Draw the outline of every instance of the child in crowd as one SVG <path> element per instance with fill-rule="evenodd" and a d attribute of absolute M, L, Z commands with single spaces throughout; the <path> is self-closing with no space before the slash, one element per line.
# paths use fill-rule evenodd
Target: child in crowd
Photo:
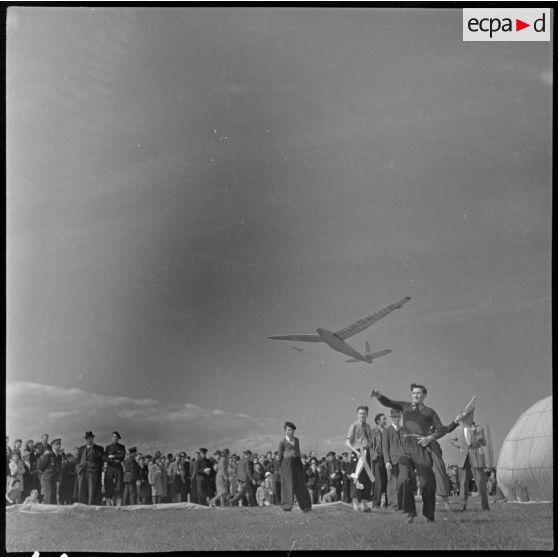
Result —
<path fill-rule="evenodd" d="M 21 491 L 20 482 L 17 478 L 11 482 L 11 483 L 7 491 L 5 496 L 6 500 L 6 504 L 7 506 L 21 503 Z"/>

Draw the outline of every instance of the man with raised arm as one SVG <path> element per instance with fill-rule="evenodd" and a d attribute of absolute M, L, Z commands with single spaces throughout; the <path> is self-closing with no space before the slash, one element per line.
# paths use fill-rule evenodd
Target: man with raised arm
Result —
<path fill-rule="evenodd" d="M 402 504 L 403 510 L 407 515 L 407 522 L 412 523 L 417 514 L 416 509 L 413 489 L 414 481 L 414 473 L 412 469 L 416 469 L 419 483 L 421 487 L 423 504 L 422 513 L 429 522 L 435 522 L 436 485 L 431 454 L 427 448 L 431 442 L 441 437 L 446 433 L 446 429 L 435 410 L 424 405 L 424 400 L 427 394 L 427 390 L 425 386 L 412 383 L 410 387 L 411 391 L 411 402 L 403 401 L 394 401 L 383 395 L 377 390 L 371 390 L 370 397 L 376 397 L 382 405 L 398 410 L 402 413 L 403 419 L 402 438 L 404 455 L 399 458 L 398 497 Z"/>

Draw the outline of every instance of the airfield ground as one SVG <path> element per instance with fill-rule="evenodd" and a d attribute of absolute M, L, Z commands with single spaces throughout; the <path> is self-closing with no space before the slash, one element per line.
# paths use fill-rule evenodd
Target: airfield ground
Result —
<path fill-rule="evenodd" d="M 420 514 L 421 505 L 418 501 L 419 516 L 412 525 L 405 524 L 403 515 L 393 512 L 370 513 L 354 512 L 351 507 L 343 504 L 316 506 L 311 513 L 304 514 L 297 510 L 286 514 L 280 507 L 221 509 L 107 510 L 65 511 L 61 513 L 6 513 L 6 549 L 8 553 L 65 552 L 71 557 L 72 553 L 86 552 L 118 554 L 212 551 L 328 551 L 403 550 L 536 551 L 549 551 L 553 549 L 553 509 L 550 503 L 492 503 L 490 512 L 481 511 L 478 499 L 473 498 L 466 512 L 448 512 L 438 509 L 435 524 L 428 524 Z"/>

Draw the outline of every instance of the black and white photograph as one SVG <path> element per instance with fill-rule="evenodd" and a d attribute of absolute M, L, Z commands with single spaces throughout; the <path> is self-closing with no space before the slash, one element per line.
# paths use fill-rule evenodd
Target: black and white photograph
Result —
<path fill-rule="evenodd" d="M 6 178 L 6 438 L 5 555 L 147 555 L 213 552 L 296 554 L 330 552 L 528 552 L 553 550 L 552 311 L 552 189 L 553 9 L 515 9 L 512 1 L 486 10 L 475 5 L 412 3 L 199 4 L 20 3 L 5 6 Z"/>

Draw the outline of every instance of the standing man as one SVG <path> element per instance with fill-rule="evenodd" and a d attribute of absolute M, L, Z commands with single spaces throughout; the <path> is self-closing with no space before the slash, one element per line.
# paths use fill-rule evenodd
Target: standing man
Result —
<path fill-rule="evenodd" d="M 47 433 L 43 433 L 41 437 L 44 450 L 45 452 L 47 449 L 51 450 L 52 448 L 48 441 L 49 439 L 49 434 Z"/>
<path fill-rule="evenodd" d="M 9 438 L 10 437 L 6 436 L 6 469 L 5 467 L 6 475 L 6 487 L 8 487 L 10 482 L 9 465 L 12 457 L 13 451 L 11 447 L 9 445 Z"/>
<path fill-rule="evenodd" d="M 190 501 L 193 503 L 201 503 L 198 498 L 197 485 L 196 478 L 197 480 L 197 473 L 198 463 L 200 456 L 200 451 L 195 451 L 191 460 L 189 464 L 189 470 L 191 482 L 191 494 Z"/>
<path fill-rule="evenodd" d="M 281 480 L 280 465 L 278 451 L 275 451 L 273 455 L 272 464 L 273 493 L 273 502 L 276 506 L 281 504 Z"/>
<path fill-rule="evenodd" d="M 101 477 L 104 451 L 102 447 L 94 443 L 95 436 L 91 431 L 87 431 L 84 436 L 86 444 L 80 447 L 76 466 L 76 470 L 78 477 L 78 499 L 79 503 L 91 505 L 101 505 L 102 498 L 101 487 Z"/>
<path fill-rule="evenodd" d="M 370 512 L 368 505 L 368 500 L 371 494 L 374 476 L 371 470 L 370 452 L 370 448 L 372 437 L 372 428 L 366 421 L 369 411 L 367 406 L 362 405 L 357 408 L 357 420 L 350 425 L 346 439 L 346 445 L 351 451 L 351 475 L 354 481 L 351 485 L 351 498 L 354 511 Z"/>
<path fill-rule="evenodd" d="M 210 492 L 210 477 L 213 466 L 211 462 L 207 457 L 207 448 L 200 448 L 199 452 L 200 456 L 197 461 L 195 482 L 196 484 L 196 490 L 199 504 L 207 506 Z"/>
<path fill-rule="evenodd" d="M 376 427 L 372 429 L 373 435 L 371 442 L 371 459 L 373 466 L 373 471 L 375 478 L 373 493 L 373 510 L 380 510 L 381 496 L 385 494 L 385 502 L 384 507 L 388 508 L 387 485 L 387 474 L 384 459 L 382 445 L 382 435 L 388 424 L 386 415 L 382 413 L 378 413 L 374 419 Z"/>
<path fill-rule="evenodd" d="M 21 450 L 22 440 L 20 439 L 16 439 L 14 442 L 14 446 L 12 452 L 14 454 L 15 454 L 19 455 L 20 459 L 23 459 Z"/>
<path fill-rule="evenodd" d="M 424 405 L 427 390 L 425 386 L 414 383 L 410 385 L 412 402 L 391 400 L 376 390 L 371 390 L 370 397 L 376 397 L 382 405 L 396 409 L 402 412 L 404 426 L 402 436 L 405 455 L 399 458 L 398 494 L 402 501 L 403 510 L 407 515 L 407 522 L 412 523 L 417 514 L 416 509 L 413 489 L 414 469 L 416 470 L 421 490 L 423 504 L 422 513 L 430 523 L 435 521 L 436 485 L 431 455 L 427 448 L 432 441 L 439 438 L 445 434 L 445 429 L 436 411 Z"/>
<path fill-rule="evenodd" d="M 61 439 L 57 438 L 52 441 L 51 449 L 47 449 L 41 456 L 38 462 L 37 468 L 42 472 L 41 479 L 41 492 L 43 496 L 43 504 L 57 505 L 57 484 L 60 480 L 63 461 L 63 456 L 61 452 Z"/>
<path fill-rule="evenodd" d="M 122 501 L 123 505 L 136 505 L 138 498 L 138 491 L 141 485 L 141 468 L 136 459 L 137 455 L 137 448 L 135 447 L 130 447 L 122 463 L 123 475 L 123 483 L 124 487 Z"/>
<path fill-rule="evenodd" d="M 351 466 L 348 455 L 348 452 L 342 452 L 342 459 L 340 463 L 341 472 L 342 476 L 342 501 L 345 503 L 350 503 L 350 487 L 351 479 L 350 475 L 351 471 Z"/>
<path fill-rule="evenodd" d="M 387 476 L 387 500 L 392 508 L 398 511 L 403 509 L 402 502 L 399 496 L 397 487 L 399 472 L 399 458 L 404 455 L 401 432 L 401 412 L 395 409 L 391 409 L 390 415 L 391 425 L 386 427 L 382 433 L 382 448 Z"/>
<path fill-rule="evenodd" d="M 107 501 L 107 505 L 113 505 L 120 506 L 122 503 L 123 487 L 123 477 L 122 462 L 124 461 L 126 454 L 125 446 L 120 443 L 121 437 L 117 431 L 113 431 L 111 436 L 112 440 L 110 444 L 106 446 L 103 458 L 107 465 L 105 476 L 105 497 Z"/>
<path fill-rule="evenodd" d="M 482 449 L 487 444 L 482 426 L 476 426 L 473 420 L 474 408 L 468 414 L 463 417 L 462 423 L 455 431 L 454 436 L 450 439 L 450 443 L 455 447 L 459 449 L 459 454 L 457 462 L 461 505 L 461 510 L 465 511 L 467 506 L 468 498 L 468 489 L 471 478 L 473 476 L 481 497 L 482 510 L 489 511 L 488 495 L 485 471 L 485 456 Z"/>
<path fill-rule="evenodd" d="M 336 453 L 333 451 L 329 451 L 326 456 L 326 463 L 327 471 L 329 479 L 329 486 L 335 488 L 335 490 L 337 501 L 341 501 L 342 476 L 340 463 L 336 457 Z"/>
<path fill-rule="evenodd" d="M 239 462 L 237 470 L 237 479 L 240 483 L 241 489 L 230 501 L 230 506 L 235 505 L 246 496 L 248 501 L 248 505 L 253 507 L 257 505 L 255 497 L 254 477 L 253 473 L 252 452 L 249 450 L 245 450 L 242 457 Z"/>

